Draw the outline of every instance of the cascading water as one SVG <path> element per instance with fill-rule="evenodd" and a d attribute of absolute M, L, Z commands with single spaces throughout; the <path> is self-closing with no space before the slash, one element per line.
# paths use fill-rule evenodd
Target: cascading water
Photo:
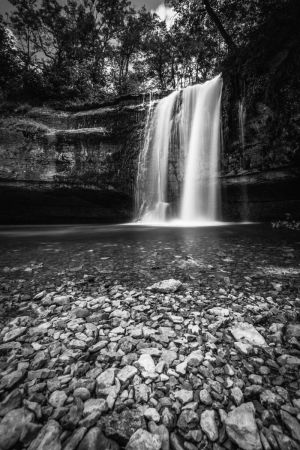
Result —
<path fill-rule="evenodd" d="M 177 156 L 180 160 L 175 163 L 178 171 L 183 167 L 183 177 L 178 174 L 177 178 L 183 178 L 181 190 L 179 219 L 183 222 L 195 222 L 213 221 L 217 220 L 218 188 L 217 176 L 220 144 L 220 111 L 222 84 L 222 79 L 220 75 L 205 83 L 189 87 L 180 92 L 175 92 L 158 102 L 154 110 L 150 104 L 147 120 L 144 145 L 139 160 L 136 195 L 137 219 L 143 223 L 161 223 L 167 221 L 168 197 L 168 180 L 169 158 L 175 148 L 179 149 Z"/>

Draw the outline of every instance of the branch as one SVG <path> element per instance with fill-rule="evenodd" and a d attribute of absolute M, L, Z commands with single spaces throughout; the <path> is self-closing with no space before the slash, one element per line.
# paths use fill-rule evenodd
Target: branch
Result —
<path fill-rule="evenodd" d="M 229 48 L 234 51 L 237 49 L 236 45 L 231 37 L 227 32 L 221 22 L 219 18 L 215 12 L 212 8 L 209 2 L 209 0 L 203 0 L 207 13 L 211 19 L 215 24 L 223 38 L 228 47 Z"/>

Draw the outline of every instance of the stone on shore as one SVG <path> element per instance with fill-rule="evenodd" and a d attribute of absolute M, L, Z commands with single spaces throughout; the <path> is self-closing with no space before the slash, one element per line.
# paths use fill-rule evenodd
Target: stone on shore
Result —
<path fill-rule="evenodd" d="M 173 293 L 177 291 L 182 285 L 182 283 L 178 280 L 173 279 L 169 279 L 167 280 L 163 280 L 154 284 L 147 288 L 150 290 L 154 292 L 163 293 Z"/>
<path fill-rule="evenodd" d="M 139 429 L 132 435 L 126 447 L 126 450 L 160 450 L 162 445 L 162 441 L 159 435 L 158 434 L 154 434 L 154 435 L 143 429 Z"/>
<path fill-rule="evenodd" d="M 246 322 L 239 322 L 230 329 L 231 333 L 237 342 L 238 341 L 247 341 L 245 342 L 254 346 L 262 347 L 266 347 L 268 345 L 263 337 L 256 329 L 253 325 Z"/>
<path fill-rule="evenodd" d="M 245 403 L 239 406 L 230 412 L 229 413 L 225 421 L 226 429 L 229 438 L 243 450 L 261 450 L 262 448 L 261 442 L 257 426 L 255 419 L 255 409 L 253 403 L 249 402 L 250 403 Z"/>

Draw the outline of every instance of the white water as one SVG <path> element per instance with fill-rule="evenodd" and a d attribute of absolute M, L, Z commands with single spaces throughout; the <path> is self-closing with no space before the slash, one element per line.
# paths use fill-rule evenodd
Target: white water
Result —
<path fill-rule="evenodd" d="M 179 217 L 175 218 L 183 224 L 190 223 L 209 223 L 217 221 L 218 197 L 218 167 L 220 144 L 220 109 L 222 85 L 222 76 L 218 76 L 204 84 L 188 87 L 181 92 L 175 92 L 158 102 L 154 110 L 152 103 L 149 108 L 145 134 L 144 146 L 140 155 L 138 172 L 136 196 L 137 218 L 142 223 L 166 223 L 168 215 L 168 179 L 169 157 L 173 145 L 179 148 L 177 166 L 177 172 L 183 167 L 183 182 L 181 188 Z M 181 99 L 180 111 L 175 110 Z M 181 174 L 177 174 L 179 179 Z"/>

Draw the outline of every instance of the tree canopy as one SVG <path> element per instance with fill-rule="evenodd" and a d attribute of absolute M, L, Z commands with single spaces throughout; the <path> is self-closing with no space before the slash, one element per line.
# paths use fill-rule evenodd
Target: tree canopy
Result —
<path fill-rule="evenodd" d="M 63 2 L 56 0 L 9 0 L 14 7 L 13 12 L 0 20 L 0 53 L 1 61 L 0 86 L 2 98 L 19 97 L 37 97 L 42 100 L 63 99 L 99 101 L 113 95 L 144 92 L 150 90 L 169 90 L 204 81 L 218 72 L 226 58 L 238 55 L 249 43 L 255 34 L 262 32 L 263 26 L 276 11 L 281 10 L 283 14 L 287 5 L 294 0 L 193 0 L 169 0 L 164 3 L 173 9 L 173 19 L 171 24 L 161 19 L 158 15 L 143 8 L 138 10 L 134 9 L 128 0 L 67 0 Z"/>

